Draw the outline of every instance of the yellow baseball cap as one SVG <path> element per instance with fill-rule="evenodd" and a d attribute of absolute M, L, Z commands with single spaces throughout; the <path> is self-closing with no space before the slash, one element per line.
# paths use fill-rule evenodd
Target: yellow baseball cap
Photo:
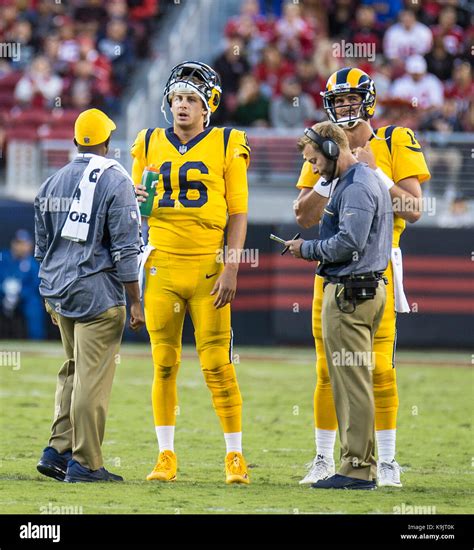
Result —
<path fill-rule="evenodd" d="M 100 144 L 106 141 L 109 137 L 112 131 L 116 129 L 115 123 L 103 112 L 97 109 L 89 109 L 82 112 L 75 121 L 74 132 L 74 136 L 77 143 L 84 146 L 91 146 Z"/>

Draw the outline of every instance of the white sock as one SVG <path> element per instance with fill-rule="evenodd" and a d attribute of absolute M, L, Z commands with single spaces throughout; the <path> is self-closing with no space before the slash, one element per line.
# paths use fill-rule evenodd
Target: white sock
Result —
<path fill-rule="evenodd" d="M 376 431 L 376 437 L 378 453 L 378 457 L 379 461 L 390 462 L 395 459 L 396 433 L 396 428 L 391 430 L 382 430 Z"/>
<path fill-rule="evenodd" d="M 334 454 L 334 449 L 336 437 L 336 430 L 326 430 L 315 428 L 316 449 L 316 453 L 323 456 L 328 459 L 333 460 Z"/>
<path fill-rule="evenodd" d="M 165 450 L 169 450 L 174 452 L 174 440 L 175 426 L 155 426 L 156 433 L 158 441 L 159 453 Z"/>
<path fill-rule="evenodd" d="M 233 433 L 224 433 L 224 436 L 226 444 L 226 453 L 233 452 L 237 452 L 242 453 L 242 432 L 235 432 Z"/>

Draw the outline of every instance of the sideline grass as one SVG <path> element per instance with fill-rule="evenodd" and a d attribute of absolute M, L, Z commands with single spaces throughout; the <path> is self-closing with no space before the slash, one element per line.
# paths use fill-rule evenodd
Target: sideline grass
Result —
<path fill-rule="evenodd" d="M 246 459 L 251 465 L 249 486 L 225 486 L 223 464 L 225 450 L 222 435 L 194 351 L 186 348 L 178 379 L 180 410 L 176 432 L 176 449 L 179 461 L 178 482 L 171 484 L 157 484 L 144 481 L 154 464 L 157 450 L 152 418 L 150 396 L 152 367 L 147 346 L 123 345 L 113 389 L 103 450 L 106 468 L 125 477 L 125 484 L 63 484 L 41 476 L 34 468 L 48 437 L 52 414 L 56 373 L 63 359 L 60 345 L 2 342 L 2 350 L 20 351 L 21 364 L 17 371 L 7 365 L 0 368 L 0 513 L 38 513 L 56 511 L 57 507 L 77 513 L 166 513 L 171 514 L 250 513 L 393 513 L 400 507 L 419 506 L 432 513 L 472 513 L 472 400 L 473 374 L 469 368 L 470 356 L 464 353 L 398 352 L 398 373 L 400 400 L 398 443 L 398 459 L 404 470 L 403 489 L 387 488 L 371 492 L 316 491 L 297 485 L 314 453 L 312 409 L 312 396 L 315 378 L 312 350 L 243 348 L 239 350 L 237 370 L 244 401 L 244 447 Z"/>

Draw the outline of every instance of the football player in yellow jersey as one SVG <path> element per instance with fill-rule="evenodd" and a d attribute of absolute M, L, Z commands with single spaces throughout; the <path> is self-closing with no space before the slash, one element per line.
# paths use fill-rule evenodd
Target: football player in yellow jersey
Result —
<path fill-rule="evenodd" d="M 403 291 L 401 255 L 399 240 L 407 221 L 413 223 L 421 217 L 421 183 L 429 179 L 430 175 L 420 146 L 411 129 L 389 125 L 373 131 L 370 122 L 375 110 L 376 94 L 374 82 L 366 73 L 356 68 L 344 68 L 331 75 L 323 94 L 323 105 L 330 119 L 344 129 L 348 137 L 350 146 L 359 161 L 365 162 L 376 171 L 390 190 L 394 212 L 394 229 L 392 247 L 392 260 L 385 273 L 389 283 L 387 287 L 387 301 L 382 322 L 375 336 L 374 347 L 376 358 L 373 379 L 375 406 L 375 424 L 378 453 L 378 486 L 400 486 L 400 467 L 395 459 L 396 427 L 398 403 L 394 358 L 396 339 L 396 312 L 409 312 L 409 307 Z M 323 288 L 323 278 L 316 276 L 315 281 L 312 320 L 317 358 L 317 383 L 314 395 L 314 408 L 316 456 L 300 484 L 311 484 L 334 474 L 334 449 L 337 421 L 321 332 L 321 312 Z M 296 186 L 301 190 L 294 206 L 297 222 L 306 229 L 318 223 L 331 190 L 338 182 L 325 182 L 316 172 L 311 164 L 305 162 Z"/>
<path fill-rule="evenodd" d="M 159 449 L 158 461 L 147 480 L 175 481 L 177 472 L 177 458 L 173 448 L 177 406 L 176 380 L 180 362 L 182 342 L 182 330 L 185 314 L 188 310 L 194 326 L 196 345 L 203 374 L 224 433 L 227 452 L 225 460 L 226 483 L 250 483 L 246 464 L 242 454 L 241 397 L 232 358 L 231 302 L 235 296 L 240 253 L 246 238 L 248 193 L 247 178 L 250 151 L 245 133 L 233 129 L 208 127 L 211 114 L 218 106 L 221 93 L 219 76 L 211 67 L 199 62 L 184 62 L 173 68 L 165 88 L 162 110 L 167 102 L 173 116 L 173 127 L 168 129 L 157 128 L 140 131 L 130 151 L 133 157 L 132 176 L 140 196 L 147 196 L 139 181 L 146 166 L 154 165 L 160 174 L 152 211 L 149 219 L 149 254 L 146 260 L 144 301 L 146 325 L 150 336 L 154 368 L 152 395 L 153 414 Z M 224 266 L 222 256 L 226 226 L 227 230 L 227 259 Z"/>

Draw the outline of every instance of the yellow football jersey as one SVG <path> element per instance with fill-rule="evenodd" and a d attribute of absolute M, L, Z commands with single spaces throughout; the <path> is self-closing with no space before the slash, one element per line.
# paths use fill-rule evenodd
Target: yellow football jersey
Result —
<path fill-rule="evenodd" d="M 377 166 L 396 183 L 403 179 L 410 177 L 417 177 L 420 184 L 429 179 L 430 175 L 421 147 L 412 130 L 403 127 L 391 126 L 386 126 L 374 131 L 376 136 L 370 139 L 370 146 L 374 154 Z M 297 184 L 298 189 L 312 188 L 319 178 L 319 174 L 314 174 L 310 163 L 304 162 Z M 407 223 L 399 216 L 394 213 L 394 224 L 392 246 L 398 248 L 401 235 Z"/>
<path fill-rule="evenodd" d="M 133 159 L 132 178 L 135 184 L 139 184 L 145 167 L 152 165 L 160 171 L 152 212 L 148 219 L 150 244 L 159 250 L 177 254 L 213 254 L 222 247 L 228 215 L 247 213 L 248 201 L 247 170 L 250 160 L 250 149 L 245 133 L 234 129 L 213 127 L 206 129 L 187 143 L 182 143 L 171 128 L 140 131 L 131 149 Z"/>

